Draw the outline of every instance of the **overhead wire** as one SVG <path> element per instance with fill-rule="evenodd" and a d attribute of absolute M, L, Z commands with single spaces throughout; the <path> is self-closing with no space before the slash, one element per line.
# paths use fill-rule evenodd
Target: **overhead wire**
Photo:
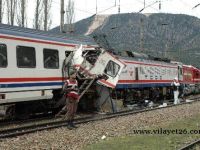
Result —
<path fill-rule="evenodd" d="M 154 8 L 156 7 L 152 5 L 154 5 L 160 2 L 159 1 L 159 0 L 157 0 L 155 1 L 150 4 L 146 4 L 146 6 L 143 6 L 145 7 L 141 9 L 137 12 L 131 12 L 134 13 L 140 13 L 146 9 L 149 8 L 153 9 L 157 12 L 160 12 L 160 10 L 156 8 Z M 116 0 L 112 0 L 112 2 L 110 1 L 107 2 L 114 4 L 113 5 L 108 7 L 108 8 L 98 11 L 97 13 L 103 13 L 116 7 L 118 7 L 116 3 L 118 1 Z M 74 8 L 75 10 L 86 13 L 91 15 L 95 15 L 95 12 L 93 12 L 85 10 L 75 7 Z M 59 11 L 60 10 L 59 5 L 60 7 L 60 3 L 58 1 L 54 0 L 52 0 L 52 3 L 56 4 L 52 6 L 55 7 L 53 8 Z M 190 7 L 192 5 L 190 4 L 189 4 L 182 0 L 179 1 L 184 4 L 186 7 Z M 199 3 L 194 6 L 190 8 L 193 10 L 200 6 L 200 3 Z M 144 4 L 143 0 L 135 0 L 141 4 Z M 163 2 L 170 1 L 175 1 L 173 0 L 160 0 L 163 4 Z M 33 22 L 34 19 L 27 16 L 28 21 L 29 20 L 32 20 Z M 121 4 L 121 7 L 127 6 L 127 4 Z M 192 12 L 198 15 L 196 16 L 200 16 L 198 12 Z M 57 24 L 52 23 L 53 27 L 55 24 L 57 27 Z M 99 7 L 102 8 L 106 8 L 104 7 Z M 5 11 L 4 13 L 6 13 Z"/>
<path fill-rule="evenodd" d="M 200 7 L 200 3 L 196 4 L 192 9 L 194 9 L 198 7 L 199 5 Z"/>
<path fill-rule="evenodd" d="M 153 5 L 159 2 L 158 0 L 156 1 L 155 1 L 152 3 L 147 5 L 138 11 L 138 13 L 142 12 L 143 10 L 150 7 L 151 8 L 157 11 L 158 13 L 159 11 L 160 10 L 155 8 L 151 5 Z M 144 3 L 144 2 L 140 0 L 135 0 L 142 4 Z"/>
<path fill-rule="evenodd" d="M 200 3 L 195 5 L 196 6 L 191 6 L 193 5 L 189 4 L 186 2 L 182 0 L 179 1 L 183 4 L 185 5 L 183 6 L 190 8 L 188 9 L 192 11 L 192 13 L 197 14 L 194 16 L 199 16 L 198 18 L 200 18 L 200 17 L 200 13 L 198 12 L 193 12 L 195 11 L 195 7 L 196 9 L 200 4 Z"/>

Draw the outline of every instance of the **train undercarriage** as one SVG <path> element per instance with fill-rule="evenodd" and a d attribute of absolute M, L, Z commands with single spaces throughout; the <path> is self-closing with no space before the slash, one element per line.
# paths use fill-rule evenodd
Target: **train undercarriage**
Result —
<path fill-rule="evenodd" d="M 111 89 L 107 87 L 96 84 L 93 84 L 87 91 L 82 98 L 79 103 L 78 112 L 88 112 L 92 113 L 103 112 L 115 112 L 120 111 L 124 109 L 133 109 L 132 106 L 134 106 L 137 108 L 141 108 L 157 106 L 161 105 L 165 103 L 173 102 L 173 89 L 170 87 L 165 87 L 145 88 L 123 89 Z M 13 104 L 5 105 L 0 105 L 0 114 L 3 118 L 12 119 L 26 119 L 34 116 L 43 115 L 55 115 L 58 111 L 62 109 L 66 102 L 65 98 L 62 94 L 61 90 L 53 90 L 53 99 L 46 99 L 35 101 L 21 102 Z M 187 96 L 191 94 L 200 94 L 200 85 L 193 85 L 184 91 L 184 96 Z"/>

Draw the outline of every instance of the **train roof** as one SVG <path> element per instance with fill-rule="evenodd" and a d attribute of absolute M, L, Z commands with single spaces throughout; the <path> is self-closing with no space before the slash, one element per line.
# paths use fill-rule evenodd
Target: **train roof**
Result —
<path fill-rule="evenodd" d="M 142 53 L 135 52 L 131 51 L 122 51 L 120 55 L 121 59 L 129 60 L 140 61 L 148 63 L 155 63 L 165 64 L 178 65 L 175 63 L 171 63 L 171 60 L 166 58 L 153 57 L 153 56 Z"/>
<path fill-rule="evenodd" d="M 159 61 L 150 59 L 136 58 L 132 57 L 134 58 L 130 57 L 118 56 L 120 59 L 127 61 L 138 61 L 149 64 L 157 64 L 168 65 L 177 66 L 177 64 L 172 63 L 163 61 Z"/>
<path fill-rule="evenodd" d="M 62 42 L 62 43 L 75 44 L 80 45 L 78 44 L 89 45 L 95 46 L 97 45 L 91 37 L 87 36 L 76 35 L 70 34 L 72 35 L 67 35 L 63 33 L 50 33 L 46 31 L 39 30 L 14 26 L 4 24 L 0 24 L 0 34 L 4 34 L 8 35 L 24 37 L 38 39 L 51 41 Z"/>

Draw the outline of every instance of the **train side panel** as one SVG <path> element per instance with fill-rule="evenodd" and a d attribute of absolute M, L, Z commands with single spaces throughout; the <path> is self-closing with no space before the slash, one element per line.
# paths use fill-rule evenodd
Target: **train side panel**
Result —
<path fill-rule="evenodd" d="M 193 84 L 193 70 L 192 66 L 184 65 L 183 66 L 183 83 L 186 84 Z"/>
<path fill-rule="evenodd" d="M 162 87 L 171 86 L 171 83 L 175 77 L 178 77 L 178 66 L 173 64 L 169 64 L 165 63 L 166 64 L 153 63 L 145 62 L 133 61 L 121 60 L 124 61 L 126 63 L 127 67 L 123 70 L 119 80 L 117 88 L 136 88 L 155 87 Z"/>
<path fill-rule="evenodd" d="M 193 72 L 193 80 L 195 84 L 200 84 L 200 69 L 194 67 Z"/>
<path fill-rule="evenodd" d="M 69 50 L 73 50 L 75 46 L 60 46 L 52 44 L 51 45 L 51 41 L 47 42 L 50 44 L 45 44 L 41 43 L 26 41 L 27 40 L 10 39 L 1 38 L 0 44 L 6 46 L 7 56 L 7 66 L 0 68 L 1 73 L 0 78 L 0 90 L 1 94 L 0 99 L 0 104 L 24 101 L 36 100 L 52 98 L 52 89 L 58 89 L 62 88 L 63 81 L 62 72 L 62 65 L 65 58 L 65 51 Z M 19 66 L 18 61 L 21 53 L 19 54 L 20 51 L 16 50 L 20 47 L 22 47 L 22 51 L 27 49 L 27 52 L 30 48 L 34 52 L 35 56 L 33 55 L 36 64 L 32 67 L 27 67 Z M 51 56 L 50 53 L 55 51 L 57 61 L 58 61 L 55 67 L 51 68 L 49 63 L 47 64 L 43 61 L 48 61 L 49 58 L 44 58 L 44 53 L 46 52 L 48 56 Z M 48 65 L 45 67 L 44 65 Z M 18 55 L 17 52 L 18 51 Z"/>

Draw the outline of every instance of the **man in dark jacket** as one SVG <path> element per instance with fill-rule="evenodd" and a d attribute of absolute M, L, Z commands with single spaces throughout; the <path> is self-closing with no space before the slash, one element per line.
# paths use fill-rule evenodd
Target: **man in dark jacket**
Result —
<path fill-rule="evenodd" d="M 78 128 L 73 124 L 75 123 L 73 123 L 75 115 L 77 110 L 77 106 L 79 101 L 78 86 L 78 83 L 76 79 L 76 72 L 71 72 L 70 75 L 69 79 L 66 80 L 65 84 L 63 89 L 66 96 L 66 106 L 64 107 L 63 108 L 56 116 L 60 115 L 61 113 L 67 109 L 67 114 L 66 112 L 65 116 L 67 119 L 68 124 L 67 126 L 69 130 L 70 128 L 70 130 L 74 128 Z"/>

